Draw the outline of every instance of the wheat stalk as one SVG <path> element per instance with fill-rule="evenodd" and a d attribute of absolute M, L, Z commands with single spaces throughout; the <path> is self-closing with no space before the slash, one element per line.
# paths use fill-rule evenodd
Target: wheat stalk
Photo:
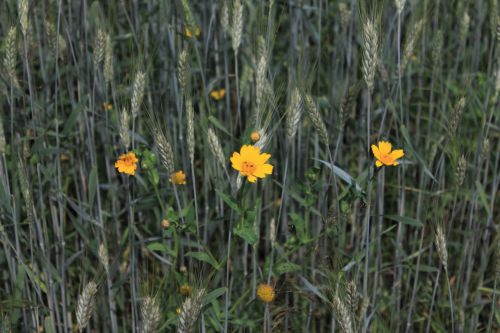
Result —
<path fill-rule="evenodd" d="M 457 187 L 461 187 L 465 178 L 465 174 L 467 165 L 467 162 L 464 155 L 461 155 L 458 161 L 457 166 L 455 173 L 457 185 Z"/>
<path fill-rule="evenodd" d="M 194 111 L 193 104 L 191 96 L 187 96 L 186 100 L 187 126 L 187 142 L 189 158 L 191 162 L 192 164 L 194 160 L 195 147 L 195 143 L 194 122 Z"/>
<path fill-rule="evenodd" d="M 145 73 L 141 71 L 138 71 L 135 77 L 133 88 L 131 104 L 133 118 L 136 118 L 138 116 L 140 107 L 143 99 L 144 94 L 145 78 Z"/>
<path fill-rule="evenodd" d="M 97 67 L 104 59 L 105 50 L 106 46 L 106 33 L 101 29 L 100 28 L 97 32 L 94 43 L 94 66 Z"/>
<path fill-rule="evenodd" d="M 406 0 L 395 0 L 395 5 L 399 16 L 402 12 L 406 3 Z"/>
<path fill-rule="evenodd" d="M 232 47 L 235 54 L 237 54 L 241 43 L 243 27 L 243 7 L 240 0 L 235 0 L 233 6 L 232 29 Z"/>
<path fill-rule="evenodd" d="M 366 17 L 363 19 L 362 32 L 362 72 L 370 93 L 373 91 L 374 83 L 374 79 L 379 60 L 378 59 L 379 36 L 375 21 L 371 18 Z"/>
<path fill-rule="evenodd" d="M 5 54 L 3 61 L 4 67 L 6 71 L 8 76 L 14 84 L 16 86 L 18 86 L 18 82 L 16 72 L 17 53 L 16 46 L 16 27 L 11 27 L 8 32 L 4 42 Z"/>
<path fill-rule="evenodd" d="M 413 55 L 413 52 L 421 33 L 423 27 L 424 21 L 423 19 L 418 20 L 415 24 L 410 31 L 409 37 L 404 47 L 403 56 L 400 69 L 399 75 L 403 75 L 408 64 L 410 60 Z"/>
<path fill-rule="evenodd" d="M 456 104 L 452 113 L 451 118 L 449 122 L 449 130 L 452 137 L 454 136 L 458 127 L 459 122 L 465 107 L 466 102 L 465 97 L 461 97 Z"/>
<path fill-rule="evenodd" d="M 435 244 L 440 261 L 445 271 L 447 271 L 448 265 L 448 254 L 446 246 L 446 241 L 443 229 L 441 224 L 436 225 L 435 238 Z"/>
<path fill-rule="evenodd" d="M 218 138 L 216 134 L 212 128 L 208 128 L 208 140 L 209 148 L 219 164 L 223 167 L 223 168 L 227 173 L 226 162 L 226 161 L 222 147 Z"/>
<path fill-rule="evenodd" d="M 191 296 L 186 299 L 183 303 L 181 307 L 181 311 L 179 315 L 179 321 L 177 329 L 177 333 L 192 333 L 194 326 L 201 311 L 202 305 L 202 300 L 205 294 L 205 289 L 201 289 L 196 291 L 192 292 Z"/>
<path fill-rule="evenodd" d="M 340 106 L 339 113 L 339 117 L 338 130 L 343 132 L 348 117 L 351 110 L 352 109 L 361 86 L 359 83 L 355 83 L 354 85 L 350 86 L 347 92 L 343 97 Z"/>
<path fill-rule="evenodd" d="M 287 137 L 289 141 L 292 141 L 296 134 L 300 121 L 303 110 L 303 103 L 301 95 L 298 88 L 294 88 L 290 102 L 286 114 L 286 127 Z"/>
<path fill-rule="evenodd" d="M 181 4 L 183 11 L 185 20 L 188 28 L 193 31 L 196 29 L 197 25 L 194 19 L 188 0 L 181 0 Z"/>
<path fill-rule="evenodd" d="M 107 274 L 109 275 L 109 258 L 108 251 L 104 243 L 100 243 L 98 254 L 99 260 L 103 266 Z"/>
<path fill-rule="evenodd" d="M 27 173 L 24 164 L 20 158 L 17 166 L 19 173 L 19 180 L 21 188 L 21 192 L 23 197 L 25 201 L 26 211 L 28 221 L 30 224 L 34 222 L 34 217 L 33 213 L 34 203 L 31 189 Z M 29 154 L 25 154 L 26 157 Z"/>
<path fill-rule="evenodd" d="M 0 154 L 5 154 L 6 152 L 6 139 L 3 124 L 3 119 L 1 115 L 0 116 Z"/>
<path fill-rule="evenodd" d="M 340 326 L 342 332 L 347 333 L 353 333 L 353 327 L 350 314 L 348 309 L 344 303 L 342 302 L 338 296 L 334 296 L 332 302 L 333 311 L 334 311 L 336 319 Z"/>
<path fill-rule="evenodd" d="M 224 32 L 227 32 L 229 29 L 229 11 L 228 0 L 223 0 L 223 4 L 221 10 L 221 25 L 223 29 Z"/>
<path fill-rule="evenodd" d="M 161 316 L 160 315 L 160 309 L 157 303 L 155 298 L 148 296 L 144 298 L 141 308 L 142 323 L 141 332 L 144 333 L 152 333 L 157 332 Z"/>
<path fill-rule="evenodd" d="M 159 150 L 160 160 L 163 166 L 166 168 L 168 175 L 171 175 L 175 170 L 174 158 L 174 154 L 170 143 L 163 132 L 156 127 L 154 130 L 154 137 L 157 144 Z"/>
<path fill-rule="evenodd" d="M 77 321 L 80 333 L 86 328 L 93 313 L 95 306 L 95 296 L 98 289 L 97 285 L 94 281 L 90 281 L 84 288 L 80 295 L 78 299 L 76 313 Z"/>
<path fill-rule="evenodd" d="M 130 124 L 130 115 L 127 109 L 123 108 L 122 112 L 120 114 L 120 121 L 119 134 L 122 142 L 126 150 L 127 149 L 129 148 L 130 142 L 129 128 Z"/>
<path fill-rule="evenodd" d="M 346 291 L 346 303 L 351 315 L 354 316 L 357 312 L 359 304 L 359 297 L 356 283 L 352 280 L 347 283 L 345 287 Z"/>
<path fill-rule="evenodd" d="M 29 8 L 28 0 L 19 0 L 18 3 L 18 8 L 19 22 L 21 27 L 21 31 L 26 38 L 29 26 L 28 14 Z"/>
<path fill-rule="evenodd" d="M 256 107 L 258 110 L 261 106 L 265 87 L 266 80 L 267 62 L 267 58 L 265 54 L 261 54 L 259 61 L 257 65 L 256 76 Z"/>
<path fill-rule="evenodd" d="M 310 95 L 306 94 L 304 98 L 305 106 L 307 113 L 313 124 L 322 142 L 327 146 L 329 146 L 328 132 L 324 123 L 321 115 L 315 103 Z"/>
<path fill-rule="evenodd" d="M 109 34 L 106 34 L 105 42 L 104 63 L 104 78 L 106 83 L 108 83 L 112 81 L 114 75 L 113 62 L 113 50 L 112 45 L 111 38 Z"/>
<path fill-rule="evenodd" d="M 178 61 L 177 64 L 177 77 L 182 91 L 186 91 L 189 77 L 188 78 L 187 64 L 189 53 L 189 47 L 187 44 L 183 49 L 179 55 Z"/>
<path fill-rule="evenodd" d="M 465 43 L 469 29 L 470 25 L 470 17 L 467 10 L 465 10 L 463 16 L 460 26 L 459 36 L 461 45 L 465 45 Z"/>

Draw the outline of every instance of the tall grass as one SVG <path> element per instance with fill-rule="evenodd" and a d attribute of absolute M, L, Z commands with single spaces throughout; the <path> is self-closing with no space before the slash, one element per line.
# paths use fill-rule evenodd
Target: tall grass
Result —
<path fill-rule="evenodd" d="M 0 2 L 0 268 L 0 331 L 13 332 L 300 332 L 496 332 L 500 330 L 500 243 L 499 224 L 500 142 L 499 101 L 500 85 L 498 0 L 462 1 L 277 0 L 161 1 L 53 1 L 7 0 Z M 235 169 L 230 159 L 243 145 L 254 145 L 269 155 L 273 173 L 252 183 Z M 406 153 L 398 165 L 377 167 L 371 147 L 384 140 Z M 118 172 L 115 164 L 121 155 L 131 152 L 140 160 L 133 175 Z M 260 284 L 272 286 L 272 297 L 257 292 Z"/>

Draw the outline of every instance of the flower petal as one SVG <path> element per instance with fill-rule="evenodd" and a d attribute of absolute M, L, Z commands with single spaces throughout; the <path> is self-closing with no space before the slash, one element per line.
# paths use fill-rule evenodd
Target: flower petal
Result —
<path fill-rule="evenodd" d="M 384 141 L 380 141 L 378 145 L 379 150 L 381 155 L 387 155 L 391 152 L 392 148 L 392 146 L 390 142 Z"/>
<path fill-rule="evenodd" d="M 381 167 L 383 164 L 381 161 L 377 160 L 376 159 L 375 164 L 377 167 Z"/>
<path fill-rule="evenodd" d="M 238 152 L 234 152 L 231 158 L 230 159 L 233 168 L 238 171 L 241 171 L 241 160 L 242 160 L 241 156 Z"/>
<path fill-rule="evenodd" d="M 252 175 L 248 175 L 247 180 L 252 183 L 255 183 L 257 179 L 256 177 Z"/>
<path fill-rule="evenodd" d="M 272 174 L 273 168 L 273 166 L 269 164 L 265 164 L 261 165 L 258 165 L 253 175 L 257 177 L 262 178 L 266 177 L 266 175 L 271 174 Z"/>
<path fill-rule="evenodd" d="M 404 151 L 401 149 L 397 149 L 399 150 L 395 150 L 391 152 L 389 156 L 393 159 L 395 160 L 404 156 Z"/>
<path fill-rule="evenodd" d="M 257 159 L 257 163 L 259 164 L 263 164 L 268 161 L 271 156 L 270 154 L 264 153 L 260 155 L 259 155 Z"/>
<path fill-rule="evenodd" d="M 380 151 L 378 147 L 376 145 L 372 144 L 371 147 L 373 154 L 374 155 L 376 159 L 380 159 Z"/>

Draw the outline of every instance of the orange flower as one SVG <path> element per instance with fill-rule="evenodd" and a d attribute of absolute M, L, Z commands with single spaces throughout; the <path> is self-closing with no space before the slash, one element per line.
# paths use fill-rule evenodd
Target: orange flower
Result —
<path fill-rule="evenodd" d="M 135 175 L 135 170 L 136 172 L 138 160 L 134 152 L 128 152 L 128 153 L 120 155 L 118 159 L 115 163 L 115 168 L 117 168 L 118 172 L 123 173 L 130 175 Z"/>
<path fill-rule="evenodd" d="M 191 293 L 192 289 L 188 284 L 182 284 L 179 288 L 179 292 L 183 295 L 189 295 Z"/>
<path fill-rule="evenodd" d="M 266 163 L 271 156 L 270 154 L 263 153 L 262 155 L 260 152 L 260 148 L 255 146 L 249 145 L 245 145 L 241 147 L 240 152 L 234 152 L 231 158 L 232 166 L 235 170 L 239 171 L 242 176 L 246 176 L 249 182 L 253 183 L 259 178 L 265 178 L 267 174 L 272 174 L 273 169 L 272 165 Z"/>
<path fill-rule="evenodd" d="M 270 303 L 275 299 L 276 295 L 274 288 L 271 285 L 267 284 L 259 284 L 257 288 L 257 297 L 262 301 L 266 303 Z"/>
<path fill-rule="evenodd" d="M 108 103 L 104 102 L 103 105 L 104 110 L 107 111 L 111 110 L 113 107 L 114 106 L 110 103 Z"/>
<path fill-rule="evenodd" d="M 218 90 L 213 90 L 210 94 L 210 95 L 214 100 L 218 101 L 224 98 L 225 94 L 225 90 L 226 89 L 222 88 Z"/>
<path fill-rule="evenodd" d="M 396 160 L 404 156 L 404 151 L 401 149 L 396 150 L 392 150 L 392 146 L 391 143 L 384 141 L 379 141 L 377 146 L 373 144 L 371 146 L 372 151 L 376 159 L 375 163 L 377 167 L 381 167 L 382 165 L 391 166 L 396 166 L 400 164 Z"/>
<path fill-rule="evenodd" d="M 260 133 L 257 131 L 253 131 L 255 132 L 252 132 L 250 136 L 252 141 L 254 142 L 254 143 L 259 141 L 261 137 Z"/>
<path fill-rule="evenodd" d="M 198 27 L 194 28 L 194 30 L 192 30 L 186 27 L 184 32 L 186 37 L 191 38 L 194 36 L 196 37 L 200 36 L 201 32 L 201 29 Z"/>
<path fill-rule="evenodd" d="M 176 172 L 171 175 L 170 180 L 173 184 L 178 185 L 185 185 L 186 183 L 186 176 L 182 170 Z"/>

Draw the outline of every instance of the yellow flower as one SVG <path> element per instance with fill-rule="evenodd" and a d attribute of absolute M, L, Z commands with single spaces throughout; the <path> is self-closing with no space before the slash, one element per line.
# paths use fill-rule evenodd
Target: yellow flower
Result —
<path fill-rule="evenodd" d="M 178 185 L 185 185 L 186 183 L 186 177 L 185 173 L 181 170 L 177 172 L 176 172 L 171 175 L 170 180 L 173 184 Z"/>
<path fill-rule="evenodd" d="M 255 132 L 252 132 L 250 136 L 252 141 L 255 143 L 259 141 L 261 137 L 260 133 L 257 131 L 253 131 Z"/>
<path fill-rule="evenodd" d="M 127 174 L 131 175 L 135 175 L 135 172 L 137 168 L 137 164 L 138 160 L 134 152 L 130 152 L 125 154 L 120 155 L 118 159 L 115 163 L 115 168 L 117 168 L 118 172 Z"/>
<path fill-rule="evenodd" d="M 193 36 L 197 37 L 200 36 L 201 32 L 201 29 L 198 27 L 197 27 L 193 30 L 190 29 L 186 27 L 185 30 L 185 36 L 189 38 L 192 38 Z"/>
<path fill-rule="evenodd" d="M 246 176 L 249 182 L 253 183 L 259 178 L 265 178 L 267 174 L 272 174 L 273 169 L 272 165 L 266 163 L 271 156 L 272 155 L 266 153 L 260 154 L 260 148 L 250 145 L 245 145 L 240 148 L 240 153 L 234 152 L 231 158 L 232 166 L 235 170 L 239 171 L 242 176 Z"/>
<path fill-rule="evenodd" d="M 213 90 L 210 94 L 210 95 L 214 100 L 218 101 L 224 98 L 225 94 L 225 90 L 226 89 L 222 88 L 218 90 Z"/>
<path fill-rule="evenodd" d="M 176 314 L 179 315 L 180 315 L 182 310 L 181 309 L 179 306 L 177 309 L 176 307 Z"/>
<path fill-rule="evenodd" d="M 187 284 L 182 284 L 179 288 L 179 292 L 183 295 L 189 295 L 191 292 L 192 288 Z"/>
<path fill-rule="evenodd" d="M 111 103 L 108 103 L 104 102 L 103 105 L 104 110 L 107 111 L 111 110 L 113 107 Z"/>
<path fill-rule="evenodd" d="M 379 141 L 377 146 L 373 144 L 371 145 L 372 151 L 376 159 L 375 163 L 377 167 L 381 167 L 383 165 L 392 166 L 396 166 L 399 164 L 396 160 L 404 156 L 404 151 L 401 149 L 396 150 L 392 150 L 392 146 L 391 143 L 384 141 Z"/>
<path fill-rule="evenodd" d="M 274 289 L 271 285 L 267 284 L 259 284 L 257 288 L 257 297 L 262 301 L 266 303 L 270 303 L 275 299 L 276 295 Z"/>
<path fill-rule="evenodd" d="M 164 229 L 168 229 L 170 227 L 170 223 L 167 219 L 163 219 L 161 222 L 161 224 Z"/>

